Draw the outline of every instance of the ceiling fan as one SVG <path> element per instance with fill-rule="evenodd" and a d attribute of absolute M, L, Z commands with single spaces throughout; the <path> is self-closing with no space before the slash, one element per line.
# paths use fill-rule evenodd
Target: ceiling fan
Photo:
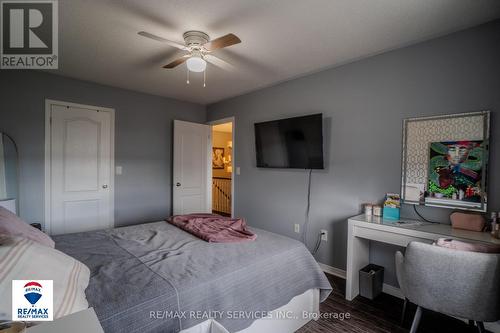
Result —
<path fill-rule="evenodd" d="M 205 71 L 208 62 L 220 68 L 227 70 L 231 70 L 235 69 L 232 65 L 221 59 L 210 54 L 216 50 L 241 43 L 241 40 L 235 35 L 231 33 L 210 41 L 209 35 L 201 31 L 193 31 L 188 31 L 183 34 L 185 45 L 164 38 L 144 31 L 137 32 L 140 35 L 158 41 L 187 52 L 188 53 L 162 67 L 168 69 L 172 69 L 186 62 L 187 68 L 187 84 L 189 84 L 189 72 L 204 72 L 204 87 L 206 75 Z"/>

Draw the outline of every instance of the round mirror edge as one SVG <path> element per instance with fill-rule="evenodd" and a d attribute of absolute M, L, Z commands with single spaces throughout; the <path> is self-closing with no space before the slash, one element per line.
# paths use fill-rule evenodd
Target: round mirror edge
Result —
<path fill-rule="evenodd" d="M 15 199 L 15 203 L 16 215 L 20 216 L 20 173 L 19 152 L 19 148 L 16 142 L 11 135 L 3 131 L 0 131 L 0 135 L 2 136 L 2 141 L 4 141 L 4 138 L 8 139 L 12 144 L 16 153 L 16 157 L 17 161 L 16 162 L 16 197 L 14 198 L 6 198 L 6 200 L 11 199 Z"/>

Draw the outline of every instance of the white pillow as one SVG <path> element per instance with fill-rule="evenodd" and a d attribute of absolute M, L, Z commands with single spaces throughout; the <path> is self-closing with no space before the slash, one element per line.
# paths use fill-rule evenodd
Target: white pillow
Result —
<path fill-rule="evenodd" d="M 88 308 L 88 303 L 85 294 L 85 290 L 89 284 L 90 272 L 87 266 L 75 259 L 55 249 L 45 246 L 26 238 L 8 236 L 0 233 L 0 320 L 11 320 L 12 300 L 12 280 L 53 280 L 53 293 L 54 319 L 68 315 Z"/>

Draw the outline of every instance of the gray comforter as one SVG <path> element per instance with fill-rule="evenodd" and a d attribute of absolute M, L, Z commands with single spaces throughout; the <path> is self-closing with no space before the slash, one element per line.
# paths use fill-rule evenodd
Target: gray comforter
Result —
<path fill-rule="evenodd" d="M 312 288 L 319 288 L 322 302 L 332 290 L 330 284 L 314 259 L 301 242 L 259 229 L 252 229 L 258 236 L 256 241 L 240 243 L 207 243 L 165 222 L 157 222 L 108 230 L 55 236 L 56 248 L 85 263 L 91 269 L 91 280 L 86 292 L 89 303 L 95 310 L 106 333 L 117 332 L 178 332 L 213 317 L 232 333 L 247 327 L 265 311 L 270 311 L 286 304 L 294 297 Z"/>

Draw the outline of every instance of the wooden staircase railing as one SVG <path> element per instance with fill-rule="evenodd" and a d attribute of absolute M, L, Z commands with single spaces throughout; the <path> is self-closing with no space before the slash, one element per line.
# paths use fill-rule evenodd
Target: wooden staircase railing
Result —
<path fill-rule="evenodd" d="M 225 215 L 231 215 L 231 179 L 227 178 L 213 177 L 212 180 L 212 210 L 217 213 L 221 213 Z"/>

